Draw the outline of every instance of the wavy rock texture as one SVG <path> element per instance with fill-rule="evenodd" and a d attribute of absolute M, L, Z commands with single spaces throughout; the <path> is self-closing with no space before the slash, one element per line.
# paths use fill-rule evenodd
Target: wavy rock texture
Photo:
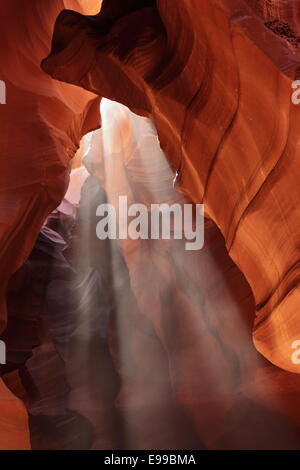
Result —
<path fill-rule="evenodd" d="M 75 207 L 70 215 L 66 210 L 66 203 L 51 215 L 42 230 L 29 259 L 17 274 L 12 284 L 14 289 L 8 297 L 8 308 L 10 313 L 14 313 L 14 323 L 10 322 L 4 336 L 7 346 L 7 364 L 2 370 L 6 382 L 14 392 L 25 401 L 30 417 L 31 442 L 34 449 L 87 449 L 97 443 L 99 432 L 106 432 L 106 438 L 116 441 L 110 435 L 110 421 L 103 416 L 110 410 L 108 401 L 103 403 L 103 392 L 114 382 L 115 374 L 105 347 L 107 317 L 110 310 L 99 275 L 94 269 L 76 271 L 76 263 L 71 264 L 65 254 L 71 231 L 75 223 Z M 16 376 L 15 372 L 7 375 L 8 371 L 18 371 L 19 380 L 12 381 L 11 375 Z M 98 425 L 95 434 L 92 424 L 95 420 Z M 91 374 L 91 370 L 97 370 L 96 374 Z M 98 424 L 107 421 L 108 425 Z M 18 316 L 19 310 L 24 315 Z"/>
<path fill-rule="evenodd" d="M 156 125 L 162 147 L 169 158 L 173 168 L 179 172 L 178 182 L 181 191 L 195 202 L 205 202 L 207 216 L 215 222 L 224 236 L 229 254 L 247 278 L 255 297 L 256 315 L 253 337 L 257 349 L 273 363 L 289 371 L 299 373 L 299 366 L 291 362 L 292 342 L 300 338 L 299 312 L 298 239 L 299 198 L 297 189 L 299 176 L 299 148 L 298 144 L 300 109 L 291 103 L 291 82 L 299 63 L 297 53 L 280 37 L 265 26 L 264 21 L 269 17 L 254 16 L 244 2 L 217 2 L 213 0 L 194 0 L 186 1 L 152 0 L 120 2 L 116 1 L 103 1 L 101 14 L 93 17 L 86 17 L 70 11 L 62 12 L 57 21 L 51 54 L 43 63 L 43 69 L 55 78 L 78 85 L 98 94 L 123 103 L 139 114 L 152 117 Z M 263 2 L 251 2 L 257 12 L 266 15 L 267 6 L 279 2 L 264 2 L 265 8 L 260 8 Z M 287 18 L 297 10 L 288 8 Z"/>
<path fill-rule="evenodd" d="M 300 417 L 296 398 L 300 379 L 267 363 L 255 350 L 250 337 L 254 305 L 250 289 L 242 275 L 228 257 L 221 234 L 210 220 L 205 223 L 206 244 L 203 250 L 196 252 L 185 251 L 182 240 L 119 240 L 118 244 L 128 268 L 130 284 L 138 306 L 138 314 L 128 306 L 128 289 L 117 291 L 117 321 L 111 329 L 111 349 L 121 381 L 117 403 L 127 430 L 125 445 L 140 448 L 200 448 L 293 448 L 299 446 L 299 431 Z M 127 195 L 129 203 L 143 203 L 150 209 L 150 203 L 164 202 L 184 204 L 190 201 L 173 189 L 174 174 L 159 145 L 152 121 L 137 116 L 120 104 L 103 99 L 101 105 L 102 130 L 95 132 L 90 152 L 85 156 L 84 163 L 106 192 L 108 201 L 118 207 L 118 196 Z M 89 214 L 95 214 L 97 205 L 85 215 L 85 230 L 89 235 L 90 256 L 98 251 L 99 241 L 91 242 L 95 220 Z M 114 265 L 112 272 L 115 285 L 119 285 L 118 274 L 123 271 Z M 119 256 L 116 246 L 110 246 L 112 260 Z"/>
<path fill-rule="evenodd" d="M 299 384 L 299 366 L 291 362 L 291 343 L 300 337 L 298 317 L 298 155 L 299 109 L 291 104 L 291 81 L 299 72 L 297 2 L 224 0 L 105 0 L 99 16 L 100 1 L 50 0 L 1 2 L 0 12 L 13 35 L 10 41 L 7 28 L 1 29 L 0 54 L 4 64 L 0 78 L 7 83 L 7 106 L 0 106 L 1 133 L 0 269 L 3 336 L 8 348 L 8 364 L 1 367 L 0 398 L 0 449 L 29 449 L 27 416 L 21 399 L 28 409 L 32 448 L 40 449 L 271 448 L 300 448 Z M 185 251 L 180 243 L 152 241 L 99 242 L 95 233 L 97 204 L 126 193 L 131 202 L 190 201 L 206 203 L 205 248 L 194 254 Z M 152 122 L 134 115 L 125 106 L 102 100 L 102 130 L 94 133 L 92 147 L 85 161 L 91 175 L 84 183 L 79 204 L 78 188 L 87 175 L 79 167 L 73 175 L 77 182 L 40 230 L 47 215 L 61 202 L 67 187 L 69 164 L 83 134 L 99 126 L 98 103 L 95 93 L 123 103 Z M 40 60 L 48 53 L 55 17 L 65 8 L 56 21 L 51 55 L 43 62 L 43 70 L 68 84 L 56 82 L 40 70 Z M 258 350 L 282 370 L 264 359 L 253 347 L 251 334 L 255 305 L 257 314 L 253 339 Z M 159 147 L 155 127 L 168 160 Z M 175 172 L 178 192 L 173 190 Z M 6 302 L 3 294 L 8 283 Z"/>
<path fill-rule="evenodd" d="M 1 149 L 0 170 L 0 252 L 1 259 L 0 276 L 0 332 L 8 325 L 5 292 L 10 277 L 24 262 L 31 252 L 41 227 L 47 215 L 60 203 L 68 184 L 68 168 L 70 160 L 75 153 L 83 134 L 99 126 L 98 100 L 92 93 L 67 85 L 55 82 L 40 69 L 40 62 L 49 49 L 54 21 L 61 10 L 67 7 L 75 9 L 83 13 L 95 13 L 99 10 L 101 1 L 83 2 L 82 7 L 78 0 L 54 0 L 50 2 L 43 0 L 1 1 L 0 14 L 2 21 L 0 36 L 1 79 L 6 83 L 6 104 L 0 106 L 0 124 L 1 128 L 0 145 Z M 19 434 L 18 429 L 27 426 L 23 411 L 17 416 L 18 404 L 11 416 L 11 430 L 15 424 L 16 433 L 11 432 L 9 436 L 10 448 L 19 446 L 23 448 L 28 446 L 28 438 L 25 432 Z M 0 427 L 1 445 L 5 446 L 8 438 L 2 438 L 7 431 L 1 420 Z M 6 391 L 0 399 L 1 413 L 7 406 Z M 32 336 L 29 323 L 23 318 L 25 329 L 23 333 Z M 22 317 L 22 311 L 18 311 L 18 315 Z M 22 341 L 31 341 L 25 337 Z"/>
<path fill-rule="evenodd" d="M 34 449 L 180 448 L 297 448 L 299 440 L 299 419 L 298 404 L 294 398 L 299 381 L 263 360 L 254 349 L 250 336 L 254 304 L 249 287 L 227 254 L 222 236 L 213 223 L 206 221 L 206 248 L 193 254 L 185 251 L 181 241 L 145 241 L 99 242 L 95 232 L 97 206 L 103 202 L 116 200 L 117 196 L 127 194 L 130 202 L 188 202 L 172 188 L 174 175 L 159 145 L 153 123 L 134 115 L 124 106 L 103 100 L 101 108 L 103 130 L 94 133 L 92 146 L 84 161 L 92 175 L 84 182 L 78 211 L 66 201 L 49 217 L 39 236 L 30 258 L 14 277 L 8 299 L 9 312 L 24 312 L 7 330 L 5 339 L 8 346 L 8 370 L 18 369 L 19 380 L 14 372 L 5 375 L 6 382 L 25 402 L 30 414 L 31 441 Z M 25 329 L 24 318 L 26 311 L 36 323 L 35 336 L 30 339 L 34 327 Z M 24 350 L 37 346 L 25 365 Z M 72 174 L 71 182 L 77 179 L 76 170 Z"/>
<path fill-rule="evenodd" d="M 150 120 L 136 116 L 120 104 L 103 100 L 101 106 L 102 129 L 94 133 L 90 150 L 83 159 L 91 175 L 83 185 L 78 209 L 65 199 L 46 221 L 29 259 L 11 280 L 8 298 L 8 311 L 14 315 L 14 323 L 10 322 L 5 337 L 8 348 L 8 362 L 4 378 L 9 387 L 25 402 L 30 415 L 31 442 L 34 449 L 184 449 L 217 448 L 234 449 L 299 448 L 300 422 L 298 395 L 300 376 L 291 374 L 274 366 L 257 353 L 251 341 L 251 334 L 254 304 L 250 289 L 240 272 L 227 255 L 222 235 L 210 220 L 205 223 L 206 243 L 204 249 L 194 253 L 185 251 L 181 240 L 149 240 L 99 241 L 96 236 L 96 209 L 101 202 L 115 202 L 118 196 L 126 194 L 131 202 L 187 202 L 187 198 L 173 189 L 174 176 L 166 157 L 160 149 L 155 128 Z M 66 197 L 74 198 L 74 187 L 78 189 L 78 168 L 71 175 L 71 185 Z M 34 345 L 33 356 L 28 359 Z"/>

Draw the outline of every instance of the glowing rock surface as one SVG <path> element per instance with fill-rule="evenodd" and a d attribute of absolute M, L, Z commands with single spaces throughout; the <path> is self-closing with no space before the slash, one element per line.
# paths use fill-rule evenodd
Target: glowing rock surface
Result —
<path fill-rule="evenodd" d="M 298 265 L 300 228 L 296 222 L 299 218 L 299 136 L 300 108 L 291 103 L 291 84 L 298 65 L 298 54 L 288 42 L 265 26 L 264 22 L 270 18 L 268 11 L 261 2 L 251 3 L 257 13 L 265 16 L 258 16 L 243 2 L 217 2 L 213 0 L 172 1 L 172 8 L 167 0 L 145 0 L 141 2 L 104 1 L 100 15 L 91 18 L 70 12 L 62 13 L 56 24 L 52 53 L 43 63 L 43 69 L 54 77 L 77 85 L 126 105 L 139 114 L 152 117 L 156 125 L 161 144 L 174 169 L 178 171 L 181 191 L 195 202 L 205 202 L 207 216 L 215 222 L 224 236 L 229 254 L 247 278 L 255 297 L 256 315 L 253 336 L 257 349 L 273 363 L 287 370 L 299 373 L 299 366 L 291 361 L 292 343 L 300 338 Z M 283 1 L 278 7 L 281 17 L 285 11 Z M 296 11 L 286 6 L 288 19 Z M 83 46 L 78 50 L 76 45 L 79 38 Z"/>

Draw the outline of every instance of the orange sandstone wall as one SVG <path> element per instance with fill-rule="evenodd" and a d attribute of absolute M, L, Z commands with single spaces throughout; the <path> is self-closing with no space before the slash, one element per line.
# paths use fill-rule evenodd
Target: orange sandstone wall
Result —
<path fill-rule="evenodd" d="M 95 13 L 100 7 L 100 1 L 91 3 L 91 11 L 85 1 L 83 10 L 77 1 L 50 0 L 4 0 L 0 6 L 1 27 L 0 36 L 0 79 L 6 83 L 6 104 L 0 105 L 0 296 L 0 331 L 3 331 L 7 323 L 5 292 L 9 278 L 24 262 L 30 253 L 42 224 L 46 217 L 60 202 L 67 188 L 69 162 L 75 153 L 83 134 L 99 126 L 98 98 L 90 92 L 57 82 L 45 74 L 40 67 L 40 62 L 50 49 L 54 22 L 60 11 L 67 7 L 86 13 Z M 1 412 L 0 427 L 0 448 L 29 448 L 26 413 L 17 400 L 1 384 L 0 401 Z M 6 424 L 9 419 L 10 425 L 8 429 Z"/>
<path fill-rule="evenodd" d="M 179 175 L 178 181 L 182 192 L 197 202 L 205 202 L 207 216 L 217 224 L 225 238 L 228 252 L 250 283 L 256 302 L 256 315 L 253 337 L 257 349 L 273 363 L 289 371 L 299 372 L 299 366 L 291 363 L 292 342 L 300 338 L 299 305 L 300 300 L 298 264 L 299 250 L 299 197 L 298 184 L 300 173 L 299 156 L 300 109 L 291 103 L 291 83 L 298 64 L 298 54 L 286 45 L 286 41 L 266 28 L 261 17 L 245 20 L 250 7 L 240 1 L 238 12 L 233 2 L 217 2 L 213 0 L 145 0 L 138 2 L 133 0 L 128 2 L 104 1 L 100 15 L 91 18 L 72 12 L 62 12 L 56 23 L 52 53 L 43 63 L 43 69 L 55 78 L 65 82 L 73 83 L 98 94 L 123 103 L 139 114 L 152 117 L 157 127 L 162 147 Z M 258 3 L 252 2 L 251 6 L 261 13 Z"/>

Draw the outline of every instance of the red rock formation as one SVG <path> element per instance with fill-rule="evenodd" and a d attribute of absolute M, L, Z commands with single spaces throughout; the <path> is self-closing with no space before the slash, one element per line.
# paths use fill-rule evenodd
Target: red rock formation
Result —
<path fill-rule="evenodd" d="M 1 261 L 1 324 L 5 324 L 5 307 L 3 299 L 4 289 L 10 276 L 24 261 L 30 252 L 41 225 L 48 213 L 58 205 L 62 198 L 68 181 L 68 165 L 78 146 L 82 135 L 89 130 L 97 127 L 97 102 L 93 94 L 53 81 L 42 72 L 39 65 L 50 46 L 53 24 L 57 15 L 65 6 L 79 8 L 78 2 L 66 2 L 58 0 L 53 2 L 33 1 L 28 9 L 28 2 L 1 2 L 0 15 L 9 27 L 1 30 L 0 52 L 1 62 L 1 78 L 6 84 L 6 105 L 1 106 L 1 188 L 0 245 Z M 13 146 L 13 136 L 18 133 L 18 144 Z M 18 15 L 14 14 L 17 8 Z"/>
<path fill-rule="evenodd" d="M 1 150 L 0 173 L 0 331 L 3 331 L 7 323 L 5 292 L 9 278 L 24 262 L 30 253 L 42 224 L 46 217 L 60 202 L 67 188 L 69 161 L 75 153 L 83 134 L 99 126 L 98 100 L 92 93 L 54 81 L 40 69 L 40 62 L 49 50 L 50 46 L 54 21 L 61 10 L 67 7 L 75 9 L 83 13 L 96 13 L 100 6 L 100 0 L 91 2 L 72 0 L 30 0 L 1 1 L 0 12 L 2 23 L 0 35 L 0 55 L 1 67 L 0 78 L 6 84 L 6 104 L 0 105 L 0 124 L 1 128 L 0 145 Z M 28 437 L 25 432 L 8 434 L 6 427 L 0 422 L 0 447 L 19 448 L 28 448 Z M 19 418 L 15 411 L 10 416 L 12 425 L 22 421 L 22 427 L 27 427 L 23 409 Z M 5 390 L 0 400 L 1 416 L 6 406 L 7 394 Z M 12 410 L 13 406 L 7 408 L 9 414 Z"/>
<path fill-rule="evenodd" d="M 27 414 L 23 403 L 10 392 L 1 379 L 0 380 L 0 406 L 1 410 L 0 423 L 0 450 L 30 450 L 30 442 L 27 419 Z"/>
<path fill-rule="evenodd" d="M 46 248 L 37 244 L 29 262 L 36 279 L 30 287 L 26 264 L 11 281 L 8 302 L 10 316 L 6 332 L 10 358 L 8 369 L 21 369 L 38 341 L 42 342 L 26 365 L 27 377 L 32 378 L 39 397 L 22 390 L 31 415 L 34 448 L 76 448 L 92 446 L 91 423 L 95 425 L 94 448 L 114 447 L 119 436 L 117 407 L 127 431 L 122 446 L 132 448 L 186 447 L 231 448 L 299 448 L 298 377 L 267 363 L 252 347 L 250 334 L 255 306 L 247 282 L 228 257 L 217 224 L 225 238 L 227 250 L 247 278 L 254 293 L 257 315 L 253 338 L 258 349 L 274 364 L 296 373 L 300 366 L 291 362 L 292 340 L 300 338 L 299 320 L 298 249 L 299 109 L 291 104 L 291 81 L 298 66 L 298 3 L 280 0 L 203 0 L 105 0 L 101 14 L 94 16 L 100 8 L 101 0 L 13 0 L 2 2 L 0 13 L 6 26 L 0 32 L 1 79 L 7 84 L 7 105 L 0 107 L 1 130 L 0 193 L 0 271 L 2 330 L 6 323 L 4 293 L 9 278 L 28 257 L 44 219 L 60 202 L 67 187 L 69 163 L 84 133 L 98 126 L 98 93 L 125 104 L 140 115 L 152 117 L 177 179 L 180 200 L 205 201 L 207 216 L 205 249 L 193 255 L 163 244 L 148 244 L 146 249 L 130 241 L 120 244 L 126 264 L 119 253 L 111 260 L 106 246 L 99 251 L 93 225 L 85 226 L 82 250 L 85 266 L 78 266 L 78 305 L 70 302 L 75 283 L 69 277 L 74 268 L 62 254 L 58 235 L 46 238 Z M 174 176 L 154 160 L 138 158 L 131 148 L 113 161 L 116 179 L 105 189 L 112 200 L 120 191 L 148 202 L 149 185 L 159 180 L 158 195 Z M 30 448 L 25 409 L 0 380 L 0 449 L 26 449 Z M 99 343 L 106 303 L 102 304 L 99 273 L 113 306 L 109 331 L 110 350 Z M 91 225 L 95 222 L 91 214 L 99 196 L 99 184 L 94 177 L 86 187 L 82 215 Z M 40 61 L 49 52 L 54 20 L 63 8 L 74 9 L 58 15 L 50 57 L 42 63 L 44 71 L 68 84 L 56 82 L 40 70 Z M 95 146 L 95 160 L 89 163 L 103 184 L 103 169 Z M 42 313 L 47 312 L 43 333 L 35 327 Z M 114 407 L 117 384 L 112 359 L 120 378 L 120 390 Z M 18 393 L 19 383 L 14 384 L 14 377 L 7 377 L 7 384 Z M 118 273 L 115 292 L 112 287 L 111 270 Z M 99 356 L 103 364 L 100 375 L 91 373 L 99 366 Z M 152 175 L 149 181 L 141 169 L 142 163 Z M 69 400 L 64 376 L 73 388 Z M 75 243 L 72 262 L 80 250 Z"/>
<path fill-rule="evenodd" d="M 298 448 L 300 419 L 297 402 L 293 395 L 298 390 L 300 375 L 291 379 L 291 375 L 266 362 L 254 349 L 250 334 L 252 326 L 254 305 L 249 287 L 240 272 L 228 257 L 221 234 L 210 220 L 205 225 L 205 248 L 195 252 L 185 251 L 183 240 L 117 240 L 128 269 L 131 287 L 136 299 L 138 313 L 128 301 L 128 290 L 118 290 L 116 320 L 111 330 L 113 355 L 121 380 L 121 387 L 117 402 L 127 429 L 125 444 L 136 448 L 181 448 L 188 446 L 215 448 Z M 87 167 L 106 190 L 108 201 L 118 207 L 118 196 L 128 195 L 128 203 L 143 203 L 150 209 L 150 203 L 164 202 L 181 204 L 189 201 L 173 189 L 174 175 L 165 156 L 159 147 L 153 123 L 132 113 L 123 105 L 103 99 L 101 105 L 102 129 L 93 134 L 93 145 L 84 160 Z M 101 246 L 93 238 L 97 202 L 93 208 L 85 203 L 89 210 L 85 215 L 85 233 L 91 236 L 85 243 L 85 262 L 93 258 Z M 118 285 L 124 276 L 120 267 L 112 266 L 113 285 Z M 118 254 L 113 243 L 109 250 L 113 260 Z M 103 265 L 103 255 L 98 258 Z"/>
<path fill-rule="evenodd" d="M 166 159 L 160 149 L 152 123 L 131 113 L 123 105 L 102 100 L 102 130 L 95 132 L 91 151 L 85 158 L 86 165 L 95 176 L 89 177 L 84 185 L 79 210 L 80 230 L 73 231 L 74 247 L 66 249 L 76 210 L 65 203 L 47 220 L 53 230 L 44 227 L 28 261 L 18 273 L 19 283 L 14 280 L 8 303 L 9 311 L 15 314 L 14 323 L 10 321 L 6 339 L 10 367 L 15 366 L 26 350 L 30 339 L 30 328 L 22 322 L 27 311 L 31 322 L 45 313 L 39 321 L 38 338 L 42 344 L 34 350 L 34 354 L 21 372 L 27 406 L 30 412 L 32 446 L 36 449 L 109 448 L 170 449 L 231 448 L 299 448 L 299 406 L 297 396 L 300 378 L 267 363 L 254 349 L 250 336 L 254 305 L 249 287 L 240 272 L 228 257 L 221 234 L 212 222 L 206 223 L 206 243 L 204 249 L 194 253 L 185 251 L 180 240 L 151 240 L 99 241 L 96 236 L 96 207 L 105 200 L 99 182 L 105 186 L 110 202 L 127 193 L 130 202 L 185 201 L 184 197 L 173 190 L 173 175 Z M 107 310 L 111 310 L 109 317 L 109 349 L 104 347 L 105 341 Z M 14 384 L 11 375 L 4 379 L 19 396 L 18 384 Z M 66 386 L 66 377 L 72 389 L 70 397 Z M 118 244 L 124 254 L 125 264 L 118 249 Z M 22 318 L 17 318 L 18 311 L 22 312 Z M 25 268 L 27 275 L 19 276 Z M 106 304 L 107 297 L 112 308 Z"/>
<path fill-rule="evenodd" d="M 243 1 L 238 2 L 238 16 L 235 2 L 207 0 L 151 0 L 118 2 L 108 0 L 103 3 L 101 14 L 94 17 L 86 17 L 74 12 L 63 12 L 57 20 L 51 54 L 43 63 L 43 69 L 55 78 L 74 84 L 127 105 L 139 114 L 152 117 L 156 125 L 162 146 L 179 176 L 180 189 L 195 202 L 205 201 L 207 215 L 218 225 L 225 238 L 228 252 L 245 275 L 254 293 L 256 304 L 256 318 L 253 336 L 257 349 L 273 363 L 289 371 L 299 372 L 299 366 L 291 362 L 292 342 L 300 338 L 298 261 L 299 211 L 298 181 L 299 177 L 299 147 L 298 143 L 300 108 L 291 104 L 291 80 L 299 59 L 274 33 L 267 29 L 259 18 L 245 18 L 250 11 Z M 276 53 L 269 52 L 274 45 Z M 289 77 L 282 72 L 288 71 Z"/>

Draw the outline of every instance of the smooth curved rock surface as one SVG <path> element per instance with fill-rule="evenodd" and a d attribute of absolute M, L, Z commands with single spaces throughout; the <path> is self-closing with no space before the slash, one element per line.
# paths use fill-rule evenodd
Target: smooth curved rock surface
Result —
<path fill-rule="evenodd" d="M 12 394 L 10 390 L 5 385 L 1 378 L 0 381 L 0 407 L 1 411 L 0 422 L 0 450 L 30 450 L 30 440 L 28 428 L 28 419 L 26 410 L 24 404 Z"/>
<path fill-rule="evenodd" d="M 123 1 L 103 1 L 101 14 L 90 18 L 70 11 L 62 12 L 56 23 L 51 54 L 42 64 L 43 69 L 57 79 L 74 84 L 126 105 L 139 114 L 154 118 L 162 147 L 169 158 L 173 169 L 179 172 L 178 182 L 183 193 L 195 202 L 205 202 L 207 216 L 217 224 L 224 236 L 229 254 L 247 278 L 254 294 L 256 305 L 256 317 L 253 336 L 257 349 L 273 363 L 289 371 L 299 373 L 299 366 L 291 361 L 292 343 L 300 338 L 299 306 L 300 298 L 298 266 L 300 228 L 297 223 L 299 216 L 299 156 L 300 108 L 291 103 L 291 83 L 299 65 L 299 55 L 284 40 L 265 26 L 266 16 L 258 17 L 262 10 L 258 2 L 250 2 L 258 15 L 251 19 L 246 2 L 238 2 L 238 11 L 234 2 L 207 0 L 173 1 L 165 0 Z M 78 40 L 83 46 L 78 50 Z"/>
<path fill-rule="evenodd" d="M 111 349 L 121 381 L 120 393 L 116 402 L 126 427 L 125 443 L 138 448 L 183 448 L 259 448 L 297 448 L 299 444 L 299 416 L 297 394 L 300 376 L 294 376 L 268 363 L 255 350 L 250 337 L 254 305 L 249 287 L 226 253 L 223 237 L 211 221 L 205 223 L 206 243 L 203 250 L 193 253 L 185 251 L 181 240 L 119 240 L 118 243 L 127 265 L 132 289 L 138 306 L 138 312 L 128 307 L 128 290 L 118 290 L 116 319 L 111 328 Z M 106 190 L 108 201 L 117 205 L 118 196 L 126 194 L 130 203 L 144 203 L 150 209 L 150 204 L 164 201 L 182 203 L 189 201 L 173 189 L 174 173 L 160 148 L 153 122 L 137 116 L 121 104 L 103 99 L 101 105 L 102 128 L 93 134 L 93 146 L 83 160 L 88 169 Z M 99 246 L 94 233 L 96 206 L 85 213 L 85 231 L 90 237 L 90 242 L 86 242 L 91 254 L 99 252 Z M 115 285 L 122 270 L 114 265 L 112 274 Z M 109 249 L 113 261 L 118 252 L 113 243 Z M 88 194 L 88 179 L 84 193 Z M 175 425 L 176 433 L 171 432 Z"/>
<path fill-rule="evenodd" d="M 40 234 L 30 258 L 12 280 L 8 305 L 10 313 L 23 313 L 7 330 L 9 368 L 17 368 L 23 387 L 23 398 L 30 413 L 31 440 L 34 449 L 203 449 L 297 449 L 300 441 L 300 422 L 298 393 L 300 376 L 283 371 L 266 361 L 254 348 L 251 339 L 254 304 L 249 286 L 226 252 L 223 236 L 210 220 L 205 223 L 206 241 L 204 249 L 194 253 L 185 251 L 180 240 L 148 240 L 100 241 L 96 236 L 96 209 L 102 202 L 115 201 L 119 195 L 127 195 L 130 202 L 183 202 L 187 199 L 173 188 L 174 173 L 160 148 L 153 123 L 132 113 L 122 105 L 103 100 L 101 107 L 102 129 L 93 133 L 92 147 L 83 160 L 93 176 L 88 177 L 83 185 L 78 209 L 65 200 L 48 219 Z M 32 359 L 21 357 L 30 341 L 30 328 L 24 329 L 24 319 L 26 311 L 37 319 L 36 333 L 39 344 L 34 350 Z M 13 379 L 13 372 L 4 378 L 12 390 L 19 396 L 18 385 Z M 76 169 L 70 178 L 76 187 L 77 173 Z"/>
<path fill-rule="evenodd" d="M 1 140 L 0 247 L 1 261 L 0 275 L 1 285 L 1 329 L 6 323 L 6 313 L 4 294 L 8 279 L 23 263 L 30 253 L 42 224 L 48 214 L 60 203 L 68 184 L 68 167 L 70 160 L 75 153 L 83 134 L 99 126 L 98 107 L 97 100 L 93 94 L 50 79 L 40 68 L 40 61 L 49 49 L 54 20 L 59 12 L 67 6 L 88 13 L 88 9 L 81 9 L 78 2 L 55 0 L 50 3 L 44 0 L 27 2 L 9 1 L 1 3 L 0 14 L 7 27 L 1 29 L 0 37 L 1 79 L 6 83 L 6 104 L 0 107 Z M 18 132 L 18 140 L 16 144 L 13 136 Z"/>
<path fill-rule="evenodd" d="M 53 80 L 40 69 L 40 62 L 50 49 L 54 22 L 59 12 L 65 8 L 72 8 L 84 13 L 95 13 L 100 10 L 101 1 L 82 2 L 75 0 L 29 0 L 1 1 L 0 12 L 2 24 L 0 35 L 0 58 L 1 64 L 0 79 L 5 83 L 6 103 L 0 105 L 0 125 L 1 129 L 0 142 L 1 153 L 0 166 L 0 333 L 4 331 L 9 322 L 5 297 L 7 285 L 11 276 L 24 262 L 30 254 L 42 225 L 48 214 L 59 205 L 67 188 L 70 159 L 74 156 L 82 136 L 89 131 L 99 127 L 98 98 L 92 93 Z M 6 439 L 0 422 L 0 447 L 8 445 L 23 448 L 28 445 L 28 439 L 24 437 L 23 445 L 21 437 L 11 435 Z M 26 325 L 24 333 L 33 336 Z M 23 343 L 31 340 L 24 338 Z M 22 317 L 22 311 L 17 313 Z"/>
<path fill-rule="evenodd" d="M 0 107 L 1 134 L 0 187 L 1 323 L 8 349 L 8 362 L 0 371 L 7 386 L 0 380 L 0 449 L 30 449 L 26 410 L 16 395 L 25 403 L 30 415 L 31 442 L 34 449 L 181 448 L 286 448 L 299 448 L 300 425 L 299 406 L 299 378 L 299 365 L 291 363 L 291 343 L 300 336 L 297 307 L 299 302 L 298 245 L 299 109 L 290 102 L 292 79 L 299 74 L 298 32 L 298 2 L 277 0 L 149 0 L 106 0 L 98 16 L 100 0 L 26 0 L 1 2 L 0 13 L 7 26 L 1 30 L 0 55 L 6 66 L 1 68 L 0 78 L 7 83 L 7 105 Z M 204 200 L 207 212 L 205 248 L 193 256 L 172 242 L 125 242 L 99 245 L 95 232 L 95 208 L 106 198 L 114 202 L 119 193 L 134 202 Z M 169 162 L 160 150 L 152 122 L 137 117 L 121 104 L 102 102 L 102 130 L 94 133 L 92 150 L 85 163 L 93 175 L 85 180 L 79 205 L 78 187 L 87 175 L 75 161 L 74 182 L 61 205 L 39 230 L 47 215 L 61 202 L 67 187 L 71 160 L 84 133 L 99 126 L 99 102 L 95 93 L 122 102 L 142 116 L 152 117 Z M 250 338 L 255 307 L 249 286 L 228 255 L 217 223 L 225 238 L 227 250 L 248 279 L 254 294 L 257 314 L 254 336 L 256 347 L 282 371 L 256 353 Z M 40 70 L 40 61 L 49 51 L 55 18 L 63 8 L 71 9 L 60 14 L 56 25 L 51 55 L 43 64 L 44 70 L 68 84 L 57 82 Z M 176 170 L 177 176 L 177 193 L 172 184 Z M 3 295 L 8 281 L 7 301 Z"/>

